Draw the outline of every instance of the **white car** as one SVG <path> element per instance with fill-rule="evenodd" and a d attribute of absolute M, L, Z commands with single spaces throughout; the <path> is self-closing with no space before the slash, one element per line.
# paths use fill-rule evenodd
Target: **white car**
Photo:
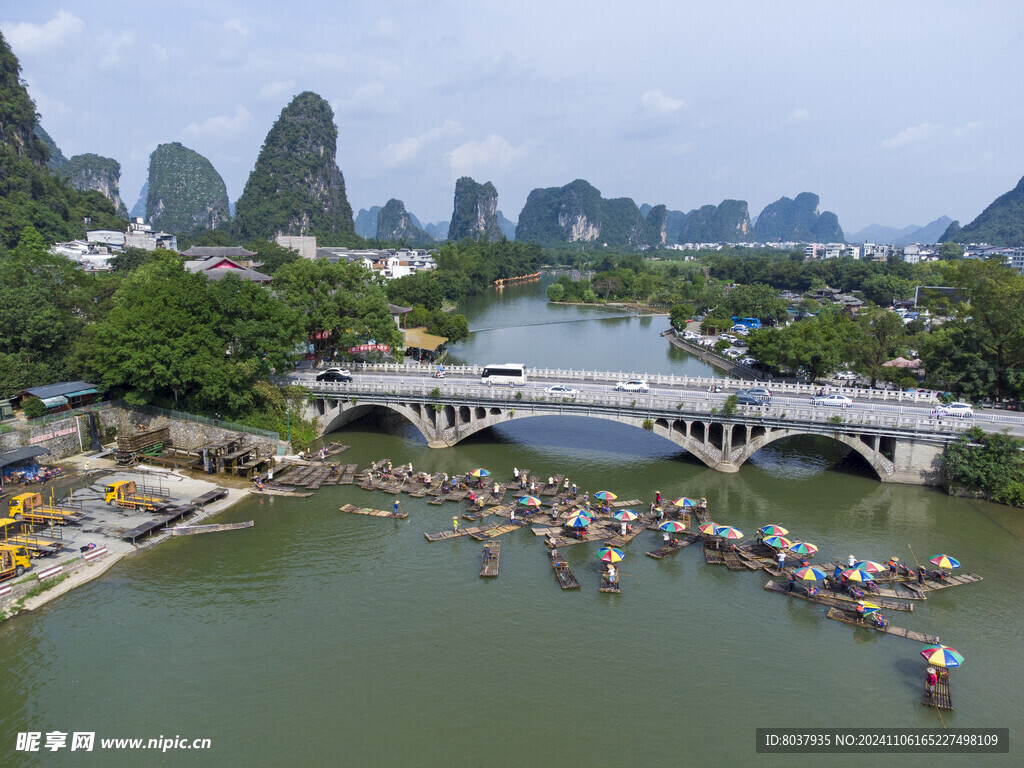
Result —
<path fill-rule="evenodd" d="M 938 406 L 930 413 L 934 417 L 940 417 L 947 416 L 961 418 L 972 418 L 974 413 L 971 405 L 963 402 L 956 402 Z"/>
<path fill-rule="evenodd" d="M 836 373 L 835 373 L 833 378 L 837 380 L 846 381 L 853 381 L 857 379 L 857 373 L 850 371 L 841 371 Z"/>
<path fill-rule="evenodd" d="M 649 392 L 649 385 L 645 380 L 639 379 L 635 379 L 624 382 L 618 382 L 614 385 L 614 389 L 618 391 L 631 392 L 638 392 L 645 393 Z"/>
<path fill-rule="evenodd" d="M 734 347 L 725 350 L 724 353 L 727 356 L 731 358 L 738 358 L 744 354 L 742 350 Z"/>
<path fill-rule="evenodd" d="M 738 363 L 745 365 L 755 365 L 757 362 L 756 358 L 747 356 L 741 359 Z"/>
<path fill-rule="evenodd" d="M 812 404 L 818 406 L 825 406 L 846 408 L 853 405 L 853 400 L 846 396 L 838 394 L 828 394 L 826 395 L 819 395 L 812 398 Z"/>
<path fill-rule="evenodd" d="M 330 372 L 342 375 L 343 376 L 352 376 L 350 370 L 338 367 L 330 367 L 321 372 L 323 373 L 328 373 Z"/>
<path fill-rule="evenodd" d="M 682 336 L 685 339 L 691 340 L 700 338 L 700 334 L 688 330 L 683 332 Z"/>
<path fill-rule="evenodd" d="M 546 392 L 553 395 L 566 396 L 575 396 L 578 394 L 578 390 L 564 385 L 554 385 L 546 389 Z"/>

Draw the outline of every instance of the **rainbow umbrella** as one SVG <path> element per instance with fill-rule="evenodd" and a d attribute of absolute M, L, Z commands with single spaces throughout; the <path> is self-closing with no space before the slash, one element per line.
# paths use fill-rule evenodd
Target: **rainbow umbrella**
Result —
<path fill-rule="evenodd" d="M 770 524 L 759 529 L 761 533 L 767 536 L 785 536 L 790 532 L 782 526 Z"/>
<path fill-rule="evenodd" d="M 591 519 L 585 515 L 579 514 L 571 516 L 565 523 L 564 526 L 571 528 L 584 528 L 590 525 Z"/>
<path fill-rule="evenodd" d="M 743 538 L 743 532 L 731 526 L 720 526 L 715 528 L 714 535 L 730 540 L 737 540 Z"/>
<path fill-rule="evenodd" d="M 818 551 L 818 547 L 810 543 L 801 541 L 796 541 L 789 548 L 789 550 L 797 554 L 812 555 Z"/>
<path fill-rule="evenodd" d="M 764 539 L 764 543 L 769 546 L 778 549 L 785 549 L 790 547 L 793 543 L 792 541 L 782 536 L 776 535 L 769 536 Z"/>
<path fill-rule="evenodd" d="M 794 571 L 794 575 L 802 580 L 813 581 L 824 579 L 827 575 L 823 570 L 812 567 L 804 567 Z"/>
<path fill-rule="evenodd" d="M 929 562 L 943 568 L 952 570 L 960 567 L 960 562 L 954 558 L 944 554 L 940 554 L 930 558 Z"/>
<path fill-rule="evenodd" d="M 854 568 L 871 573 L 883 573 L 888 571 L 888 566 L 869 560 L 856 561 Z"/>
<path fill-rule="evenodd" d="M 631 510 L 626 509 L 616 512 L 613 516 L 614 518 L 622 522 L 631 522 L 638 519 L 639 515 Z"/>
<path fill-rule="evenodd" d="M 681 497 L 670 502 L 675 506 L 684 508 L 697 506 L 697 502 L 695 500 L 685 497 Z"/>
<path fill-rule="evenodd" d="M 605 501 L 611 501 L 617 499 L 617 495 L 609 491 L 600 491 L 594 494 L 595 498 Z"/>
<path fill-rule="evenodd" d="M 658 528 L 663 531 L 675 533 L 683 532 L 686 530 L 686 526 L 678 521 L 670 520 L 659 525 Z"/>
<path fill-rule="evenodd" d="M 950 647 L 942 645 L 930 645 L 920 652 L 929 664 L 946 668 L 959 667 L 964 660 L 963 656 L 957 651 Z"/>
<path fill-rule="evenodd" d="M 856 582 L 869 582 L 874 580 L 870 573 L 864 570 L 858 568 L 854 568 L 842 572 L 842 575 L 846 577 L 849 581 Z"/>
<path fill-rule="evenodd" d="M 719 526 L 715 523 L 710 522 L 704 523 L 698 526 L 699 530 L 706 535 L 712 535 L 715 533 L 715 529 Z"/>
<path fill-rule="evenodd" d="M 479 469 L 473 470 L 470 474 L 471 476 L 480 478 L 489 476 L 492 474 L 488 470 L 481 468 L 477 468 Z"/>
<path fill-rule="evenodd" d="M 602 547 L 598 552 L 600 558 L 603 562 L 614 563 L 619 562 L 623 559 L 624 554 L 621 550 L 611 547 Z"/>
<path fill-rule="evenodd" d="M 539 507 L 543 504 L 542 500 L 534 496 L 526 495 L 518 499 L 518 503 L 530 507 Z"/>

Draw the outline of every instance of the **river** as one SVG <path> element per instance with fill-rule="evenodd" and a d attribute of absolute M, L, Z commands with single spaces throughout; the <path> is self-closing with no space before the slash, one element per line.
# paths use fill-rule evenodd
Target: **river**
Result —
<path fill-rule="evenodd" d="M 256 520 L 254 529 L 168 540 L 40 610 L 0 625 L 1 765 L 440 766 L 862 765 L 888 756 L 755 754 L 755 727 L 1011 727 L 1011 753 L 981 756 L 898 755 L 900 766 L 1021 765 L 1018 726 L 1023 717 L 1020 574 L 1024 533 L 1020 512 L 984 502 L 952 498 L 935 489 L 880 484 L 864 470 L 845 469 L 835 442 L 808 439 L 783 440 L 759 452 L 736 475 L 716 474 L 664 439 L 611 422 L 552 417 L 529 419 L 478 434 L 452 449 L 433 452 L 413 429 L 370 417 L 328 437 L 352 446 L 341 458 L 362 465 L 383 455 L 425 470 L 459 472 L 480 465 L 507 479 L 515 466 L 544 475 L 566 473 L 584 489 L 611 489 L 623 498 L 707 497 L 715 520 L 749 532 L 773 522 L 820 546 L 822 556 L 921 559 L 947 551 L 985 581 L 934 593 L 911 613 L 888 612 L 893 624 L 937 635 L 966 655 L 965 665 L 952 673 L 955 712 L 939 713 L 920 704 L 923 666 L 918 643 L 832 622 L 821 607 L 763 592 L 767 576 L 706 565 L 697 546 L 658 562 L 642 554 L 658 542 L 644 532 L 626 549 L 620 595 L 599 594 L 595 545 L 579 545 L 565 551 L 584 589 L 565 593 L 557 587 L 542 540 L 525 531 L 504 536 L 499 579 L 479 579 L 481 544 L 468 539 L 429 543 L 422 532 L 449 528 L 453 509 L 403 497 L 408 520 L 366 518 L 337 512 L 344 502 L 388 508 L 393 498 L 350 487 L 326 487 L 307 499 L 247 499 L 216 520 Z M 625 319 L 600 308 L 548 306 L 542 291 L 551 278 L 474 298 L 465 308 L 471 328 L 483 329 L 451 351 L 457 361 L 705 374 L 711 370 L 661 339 L 665 318 Z M 15 753 L 16 732 L 92 731 L 99 737 L 210 738 L 211 751 Z"/>

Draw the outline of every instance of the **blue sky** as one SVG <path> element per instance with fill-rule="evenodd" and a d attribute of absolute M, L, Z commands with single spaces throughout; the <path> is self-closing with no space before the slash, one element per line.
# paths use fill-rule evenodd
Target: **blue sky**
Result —
<path fill-rule="evenodd" d="M 130 208 L 146 176 L 149 155 L 158 143 L 178 141 L 208 157 L 224 178 L 233 201 L 240 195 L 269 127 L 294 95 L 310 89 L 331 102 L 339 130 L 338 159 L 354 210 L 399 198 L 424 222 L 450 217 L 455 179 L 464 174 L 496 184 L 503 213 L 516 220 L 530 190 L 586 178 L 607 197 L 627 197 L 684 211 L 727 198 L 746 199 L 753 215 L 778 198 L 812 190 L 849 233 L 874 222 L 895 226 L 926 223 L 944 214 L 967 222 L 1024 175 L 1024 104 L 1020 99 L 1020 51 L 1024 49 L 1024 17 L 1017 2 L 706 2 L 531 0 L 499 3 L 456 0 L 313 1 L 153 0 L 33 1 L 0 8 L 0 28 L 18 59 L 43 124 L 66 156 L 93 151 L 122 163 L 121 193 Z"/>

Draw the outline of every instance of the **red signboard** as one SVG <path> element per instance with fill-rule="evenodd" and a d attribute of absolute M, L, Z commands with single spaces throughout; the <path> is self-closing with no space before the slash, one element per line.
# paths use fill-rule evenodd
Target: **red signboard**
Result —
<path fill-rule="evenodd" d="M 376 351 L 383 352 L 390 352 L 390 345 L 384 344 L 363 344 L 348 348 L 348 353 L 356 353 Z"/>

